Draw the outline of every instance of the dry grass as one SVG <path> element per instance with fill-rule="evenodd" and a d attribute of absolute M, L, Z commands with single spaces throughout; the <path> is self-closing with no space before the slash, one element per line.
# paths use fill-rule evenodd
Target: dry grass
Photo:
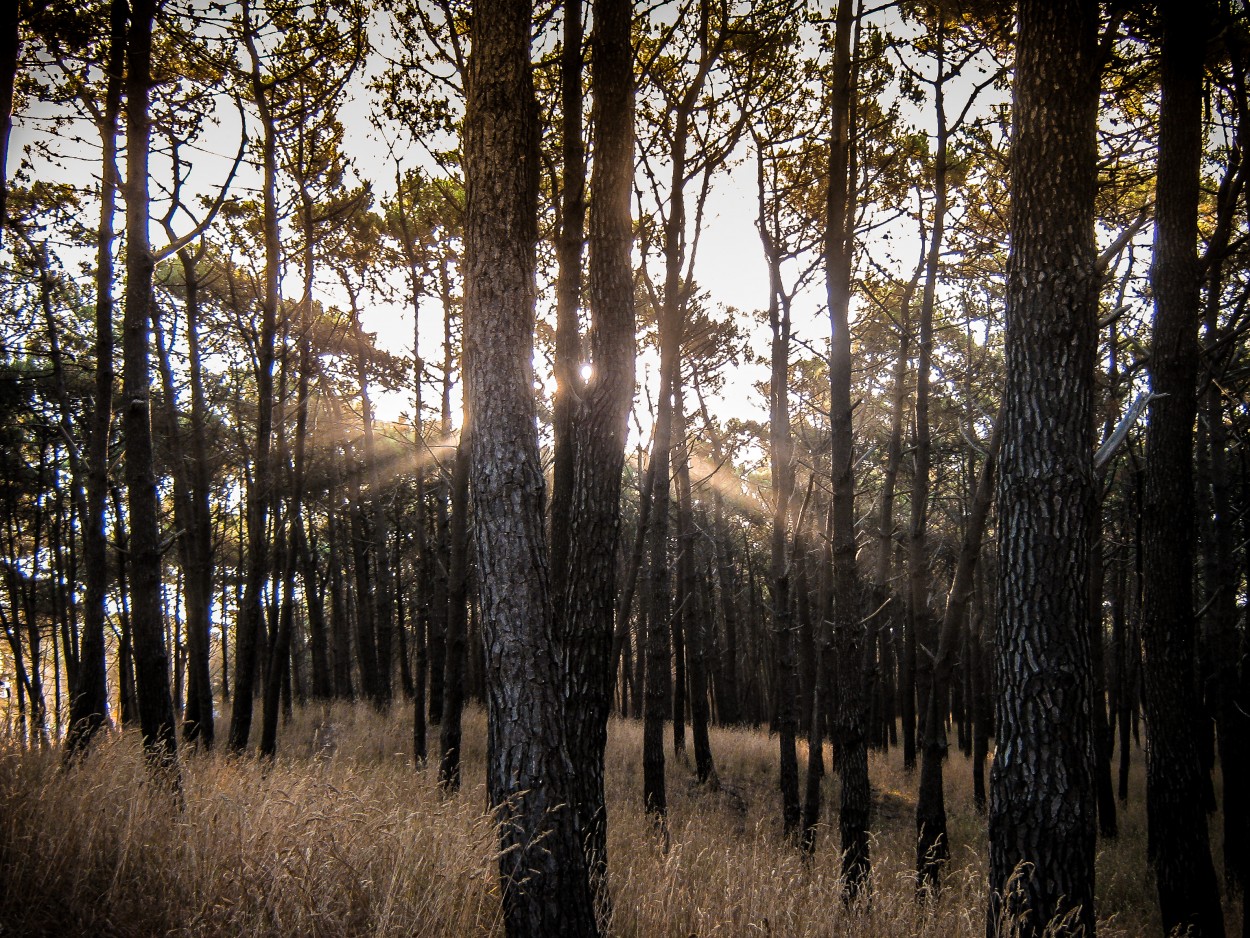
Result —
<path fill-rule="evenodd" d="M 82 768 L 61 772 L 58 753 L 0 752 L 0 934 L 33 936 L 386 935 L 501 935 L 492 828 L 484 813 L 484 717 L 477 711 L 466 716 L 466 789 L 451 798 L 437 790 L 434 768 L 415 770 L 408 755 L 409 727 L 402 707 L 386 719 L 363 707 L 307 710 L 283 731 L 284 753 L 273 766 L 215 755 L 184 757 L 185 808 L 175 811 L 168 791 L 148 781 L 133 734 L 111 737 Z M 640 726 L 615 722 L 608 754 L 611 884 L 616 907 L 612 933 L 619 936 L 982 936 L 985 880 L 984 820 L 973 811 L 968 766 L 957 754 L 949 765 L 947 786 L 953 861 L 940 899 L 918 907 L 912 889 L 914 784 L 894 755 L 874 758 L 871 769 L 877 803 L 872 904 L 848 909 L 840 900 L 836 831 L 823 831 L 815 859 L 806 865 L 781 839 L 775 780 L 776 740 L 753 731 L 712 731 L 721 785 L 717 791 L 694 785 L 689 767 L 670 756 L 670 846 L 666 851 L 641 811 Z M 1099 857 L 1100 935 L 1129 937 L 1158 932 L 1152 881 L 1144 862 L 1144 816 L 1139 780 L 1118 841 L 1102 845 Z M 325 720 L 334 723 L 337 749 L 318 753 L 317 727 Z"/>

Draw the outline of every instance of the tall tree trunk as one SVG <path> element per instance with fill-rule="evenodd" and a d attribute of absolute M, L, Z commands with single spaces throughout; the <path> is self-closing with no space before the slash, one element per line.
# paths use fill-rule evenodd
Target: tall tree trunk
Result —
<path fill-rule="evenodd" d="M 371 508 L 369 549 L 372 559 L 373 586 L 367 595 L 372 606 L 371 615 L 375 635 L 376 673 L 373 702 L 378 711 L 390 706 L 393 690 L 394 601 L 389 547 L 390 521 L 376 447 L 373 410 L 369 387 L 364 334 L 360 321 L 355 292 L 348 288 L 353 326 L 357 339 L 356 372 L 362 411 L 364 469 L 367 475 Z M 367 601 L 362 593 L 361 602 Z"/>
<path fill-rule="evenodd" d="M 991 774 L 989 934 L 1041 935 L 1057 916 L 1072 914 L 1058 933 L 1094 935 L 1094 802 L 1088 612 L 1089 521 L 1093 506 L 1093 368 L 1096 343 L 1098 277 L 1094 240 L 1098 84 L 1095 60 L 1098 4 L 1092 0 L 1022 0 L 1019 8 L 1012 153 L 1011 250 L 1008 261 L 1006 339 L 1007 366 L 998 493 L 999 561 L 996 655 L 998 746 Z"/>
<path fill-rule="evenodd" d="M 105 646 L 105 625 L 107 617 L 108 555 L 105 520 L 108 496 L 109 450 L 114 384 L 114 304 L 113 297 L 115 208 L 118 185 L 117 144 L 126 43 L 127 2 L 112 0 L 110 7 L 110 30 L 105 103 L 99 127 L 102 145 L 101 200 L 97 239 L 95 282 L 95 390 L 87 453 L 87 516 L 82 520 L 85 585 L 78 685 L 71 689 L 67 754 L 86 746 L 96 731 L 106 722 L 108 714 L 107 670 Z M 16 57 L 16 17 L 12 17 L 15 44 L 13 51 Z M 0 214 L 0 229 L 5 222 Z"/>
<path fill-rule="evenodd" d="M 628 418 L 635 387 L 635 315 L 633 291 L 631 198 L 634 162 L 634 97 L 631 34 L 633 0 L 594 0 L 594 58 L 592 63 L 594 148 L 589 254 L 589 287 L 591 376 L 582 391 L 575 419 L 575 451 L 570 540 L 565 594 L 556 598 L 564 603 L 563 644 L 567 657 L 566 722 L 573 773 L 572 798 L 579 815 L 587 861 L 602 912 L 607 912 L 607 826 L 603 769 L 615 669 L 612 656 L 620 528 L 620 499 Z"/>
<path fill-rule="evenodd" d="M 930 483 L 932 464 L 929 405 L 933 354 L 933 320 L 948 201 L 947 174 L 948 127 L 946 118 L 944 84 L 946 80 L 944 17 L 939 13 L 933 42 L 937 61 L 937 76 L 934 83 L 936 127 L 933 176 L 934 196 L 933 221 L 925 264 L 925 278 L 918 324 L 916 387 L 914 406 L 914 433 L 911 447 L 913 466 L 907 551 L 908 561 L 907 626 L 910 650 L 922 635 L 928 638 L 932 629 L 929 601 L 930 574 L 927 541 Z M 918 688 L 928 688 L 928 694 L 919 694 L 918 698 L 924 705 L 920 720 L 922 732 L 921 745 L 927 750 L 930 744 L 928 733 L 934 728 L 932 707 L 936 688 L 932 661 L 927 654 L 917 659 L 913 652 L 910 665 Z M 925 864 L 921 850 L 936 847 L 940 853 L 946 848 L 920 828 L 923 807 L 918 800 L 917 811 L 918 835 L 918 870 L 933 870 L 933 876 L 921 876 L 936 884 L 936 867 Z M 933 820 L 944 828 L 944 813 L 934 809 Z M 927 787 L 922 780 L 920 792 L 934 792 L 933 782 Z M 946 859 L 943 853 L 935 859 L 939 866 Z M 940 793 L 941 780 L 935 782 Z M 940 758 L 936 768 L 940 774 Z"/>
<path fill-rule="evenodd" d="M 556 287 L 555 392 L 553 403 L 553 457 L 550 532 L 551 584 L 558 624 L 565 611 L 562 607 L 567 585 L 573 503 L 575 448 L 574 440 L 576 403 L 582 394 L 579 313 L 582 292 L 586 210 L 586 165 L 583 135 L 583 45 L 582 0 L 565 0 L 563 15 L 563 46 L 560 59 L 562 178 L 559 226 L 555 244 L 558 267 Z"/>
<path fill-rule="evenodd" d="M 1223 787 L 1223 853 L 1225 881 L 1231 891 L 1243 894 L 1243 931 L 1250 930 L 1250 917 L 1245 916 L 1245 891 L 1250 881 L 1250 750 L 1240 742 L 1250 738 L 1250 707 L 1246 706 L 1241 675 L 1248 662 L 1238 629 L 1237 593 L 1240 574 L 1236 562 L 1235 496 L 1229 457 L 1229 427 L 1225 417 L 1223 380 L 1231 356 L 1221 350 L 1228 336 L 1220 324 L 1227 253 L 1250 175 L 1250 161 L 1246 158 L 1245 143 L 1250 132 L 1250 107 L 1245 88 L 1246 49 L 1242 40 L 1226 40 L 1230 48 L 1230 64 L 1237 89 L 1237 145 L 1231 152 L 1218 195 L 1216 229 L 1208 242 L 1204 314 L 1205 352 L 1208 370 L 1203 406 L 1210 450 L 1211 501 L 1210 538 L 1207 547 L 1207 578 L 1214 591 L 1207 623 L 1213 662 L 1212 687 Z"/>
<path fill-rule="evenodd" d="M 902 438 L 907 397 L 907 376 L 912 336 L 911 308 L 916 288 L 925 269 L 927 257 L 926 251 L 921 257 L 899 300 L 898 329 L 898 350 L 892 377 L 890 433 L 888 439 L 882 486 L 877 535 L 878 544 L 873 581 L 874 591 L 873 602 L 875 608 L 882 608 L 876 628 L 883 637 L 890 629 L 896 637 L 902 629 L 911 628 L 905 609 L 899 609 L 900 602 L 891 599 L 891 574 L 895 544 L 894 508 L 897 477 L 902 461 Z M 895 694 L 902 719 L 902 731 L 905 768 L 914 768 L 916 747 L 915 729 L 914 654 L 910 660 L 903 656 L 904 667 L 900 672 Z"/>
<path fill-rule="evenodd" d="M 277 129 L 271 108 L 269 88 L 263 75 L 249 0 L 243 0 L 244 37 L 250 59 L 249 86 L 262 123 L 262 225 L 264 248 L 264 289 L 258 338 L 256 382 L 257 418 L 253 457 L 253 480 L 247 494 L 247 551 L 243 603 L 237 614 L 235 644 L 235 684 L 228 743 L 232 752 L 241 753 L 247 746 L 251 727 L 260 635 L 262 628 L 264 587 L 269 575 L 269 548 L 268 515 L 273 493 L 272 436 L 275 346 L 280 289 L 281 246 L 279 236 L 277 193 Z"/>
<path fill-rule="evenodd" d="M 204 556 L 204 548 L 212 543 L 202 538 L 201 523 L 207 523 L 207 491 L 197 487 L 194 441 L 186 439 L 181 429 L 172 366 L 158 312 L 152 319 L 152 331 L 155 339 L 166 414 L 174 452 L 182 455 L 173 461 L 174 513 L 184 585 L 187 679 L 185 705 L 183 709 L 183 735 L 187 744 L 203 740 L 206 748 L 211 747 L 213 715 L 209 655 L 212 592 L 211 579 L 211 557 Z M 183 256 L 184 282 L 187 298 L 187 330 L 189 338 L 198 315 L 198 283 L 194 260 Z M 201 494 L 204 500 L 202 510 L 199 501 Z M 175 700 L 181 697 L 176 687 Z M 201 375 L 193 374 L 193 381 Z"/>
<path fill-rule="evenodd" d="M 446 675 L 443 683 L 444 697 L 440 727 L 440 782 L 452 790 L 459 788 L 462 714 L 465 694 L 468 598 L 468 505 L 470 430 L 464 424 L 456 451 L 451 490 L 450 548 L 446 622 Z"/>
<path fill-rule="evenodd" d="M 571 809 L 571 766 L 567 749 L 561 659 L 554 632 L 544 525 L 543 479 L 536 435 L 532 375 L 538 163 L 537 113 L 529 55 L 533 3 L 528 0 L 476 0 L 472 13 L 473 49 L 464 145 L 466 186 L 464 363 L 466 408 L 471 428 L 470 484 L 478 559 L 476 584 L 481 613 L 488 680 L 488 794 L 500 820 L 500 874 L 505 924 L 508 936 L 597 936 L 598 931 L 577 813 Z"/>
<path fill-rule="evenodd" d="M 783 301 L 780 266 L 781 258 L 765 197 L 764 153 L 757 140 L 757 188 L 759 213 L 757 223 L 769 272 L 769 324 L 771 332 L 771 367 L 769 391 L 769 457 L 773 494 L 770 536 L 770 564 L 772 627 L 775 645 L 776 726 L 779 742 L 779 782 L 782 799 L 783 836 L 791 838 L 798 834 L 801 814 L 796 742 L 799 726 L 799 663 L 791 596 L 793 560 L 790 555 L 790 520 L 795 482 L 794 459 L 789 404 L 790 307 Z"/>
<path fill-rule="evenodd" d="M 355 591 L 354 619 L 361 694 L 376 706 L 380 696 L 379 660 L 377 646 L 377 633 L 374 626 L 375 606 L 371 599 L 372 587 L 374 580 L 371 547 L 373 543 L 359 480 L 363 472 L 362 460 L 356 447 L 347 444 L 344 458 L 352 460 L 347 464 L 350 534 Z"/>
<path fill-rule="evenodd" d="M 920 780 L 917 797 L 916 818 L 917 843 L 916 852 L 917 888 L 935 891 L 940 888 L 942 870 L 950 856 L 945 809 L 943 767 L 947 746 L 944 727 L 945 707 L 957 643 L 968 616 L 983 539 L 993 501 L 994 472 L 1002 437 L 1001 418 L 997 422 L 975 488 L 939 632 L 937 651 L 933 661 L 929 695 L 924 710 L 924 725 Z"/>
<path fill-rule="evenodd" d="M 1202 149 L 1202 83 L 1209 12 L 1207 3 L 1162 3 L 1161 93 L 1154 260 L 1150 275 L 1156 304 L 1149 368 L 1153 395 L 1149 408 L 1143 505 L 1144 591 L 1141 624 L 1145 668 L 1144 699 L 1148 733 L 1147 766 L 1148 851 L 1155 868 L 1164 932 L 1187 929 L 1192 936 L 1223 936 L 1224 926 L 1202 798 L 1204 777 L 1195 743 L 1195 625 L 1192 576 L 1194 556 L 1193 427 L 1196 415 L 1199 310 L 1198 219 Z"/>
<path fill-rule="evenodd" d="M 131 620 L 140 724 L 145 746 L 154 763 L 171 772 L 173 781 L 177 778 L 175 719 L 170 691 L 169 664 L 165 646 L 161 598 L 162 567 L 159 508 L 151 428 L 149 334 L 153 305 L 153 256 L 149 242 L 148 162 L 150 127 L 148 104 L 151 85 L 152 28 L 155 15 L 154 0 L 133 0 L 126 58 L 126 119 L 127 153 L 126 216 L 126 293 L 123 348 L 123 429 L 126 443 L 125 478 L 128 489 Z"/>
<path fill-rule="evenodd" d="M 854 501 L 855 494 L 851 383 L 852 364 L 849 313 L 855 194 L 852 164 L 852 126 L 855 113 L 852 44 L 856 18 L 851 0 L 840 0 L 836 17 L 832 96 L 833 124 L 829 146 L 829 175 L 824 238 L 826 287 L 830 319 L 831 457 L 832 505 L 828 560 L 833 573 L 834 639 L 838 673 L 834 740 L 841 783 L 839 817 L 845 895 L 849 900 L 865 889 L 870 872 L 868 825 L 872 806 L 867 764 L 864 666 L 866 629 L 861 617 L 861 590 L 856 563 Z"/>
<path fill-rule="evenodd" d="M 705 657 L 705 621 L 698 575 L 697 547 L 690 468 L 689 440 L 680 383 L 676 390 L 678 413 L 682 415 L 678 453 L 679 462 L 675 475 L 677 487 L 677 534 L 679 541 L 678 567 L 681 632 L 685 640 L 687 682 L 696 775 L 700 783 L 706 782 L 714 776 L 714 765 L 708 733 L 708 718 L 707 675 Z"/>

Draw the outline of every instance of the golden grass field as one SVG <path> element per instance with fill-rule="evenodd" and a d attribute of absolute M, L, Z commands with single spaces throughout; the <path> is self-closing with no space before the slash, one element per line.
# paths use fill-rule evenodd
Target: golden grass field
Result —
<path fill-rule="evenodd" d="M 184 808 L 177 810 L 167 789 L 148 781 L 134 733 L 112 735 L 79 768 L 62 772 L 59 753 L 0 749 L 0 936 L 465 936 L 502 934 L 492 826 L 485 812 L 483 713 L 466 713 L 464 790 L 450 797 L 438 790 L 435 767 L 413 768 L 408 707 L 381 717 L 366 706 L 303 709 L 283 731 L 275 764 L 184 753 Z M 953 859 L 940 897 L 918 906 L 912 886 L 915 776 L 903 773 L 899 752 L 871 756 L 875 812 L 872 902 L 848 909 L 840 899 L 836 829 L 824 830 L 810 864 L 781 839 L 775 737 L 752 730 L 713 730 L 712 743 L 721 784 L 718 791 L 696 785 L 689 766 L 669 756 L 670 843 L 666 850 L 641 809 L 641 725 L 613 721 L 607 759 L 613 936 L 977 936 L 984 935 L 985 821 L 973 808 L 969 764 L 956 752 L 947 765 L 947 796 Z M 1137 753 L 1132 798 L 1121 816 L 1121 837 L 1098 846 L 1099 935 L 1128 938 L 1159 933 L 1152 874 L 1146 868 L 1141 753 Z M 333 724 L 337 747 L 318 751 L 323 723 Z M 826 820 L 836 794 L 836 782 L 826 781 Z M 1229 903 L 1230 934 L 1241 911 Z"/>

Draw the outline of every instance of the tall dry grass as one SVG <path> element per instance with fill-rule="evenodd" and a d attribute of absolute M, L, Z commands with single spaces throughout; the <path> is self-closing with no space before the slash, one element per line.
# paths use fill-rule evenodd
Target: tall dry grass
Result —
<path fill-rule="evenodd" d="M 0 752 L 0 936 L 271 936 L 501 935 L 492 825 L 485 813 L 483 714 L 466 715 L 465 789 L 450 798 L 437 789 L 435 768 L 415 769 L 408 753 L 409 726 L 402 708 L 383 718 L 365 706 L 306 709 L 283 731 L 282 754 L 274 764 L 209 755 L 184 755 L 184 807 L 175 808 L 168 789 L 149 781 L 133 733 L 111 736 L 82 767 L 62 772 L 58 752 Z M 953 755 L 946 775 L 953 859 L 941 895 L 922 906 L 915 902 L 912 876 L 915 779 L 902 772 L 897 755 L 875 756 L 870 767 L 876 800 L 872 902 L 848 908 L 839 899 L 836 829 L 823 831 L 815 858 L 807 864 L 782 840 L 776 791 L 776 740 L 749 730 L 713 730 L 720 788 L 696 786 L 688 765 L 669 755 L 670 819 L 668 849 L 641 810 L 641 726 L 614 721 L 607 760 L 613 936 L 982 936 L 986 873 L 984 819 L 972 809 L 970 773 L 963 756 Z M 1126 937 L 1159 933 L 1152 880 L 1146 868 L 1142 801 L 1139 777 L 1118 840 L 1100 845 L 1099 912 L 1101 935 Z M 836 783 L 826 782 L 826 804 L 836 803 Z"/>

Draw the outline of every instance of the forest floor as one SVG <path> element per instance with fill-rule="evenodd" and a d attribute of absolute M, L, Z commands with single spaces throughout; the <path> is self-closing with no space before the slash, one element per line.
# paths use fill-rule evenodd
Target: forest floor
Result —
<path fill-rule="evenodd" d="M 409 707 L 381 717 L 365 705 L 305 708 L 283 729 L 276 763 L 184 753 L 181 810 L 166 787 L 148 782 L 134 733 L 112 735 L 79 769 L 61 771 L 59 751 L 21 751 L 0 742 L 0 936 L 413 936 L 502 935 L 492 826 L 484 810 L 484 716 L 479 710 L 466 713 L 464 789 L 449 797 L 438 789 L 436 767 L 413 769 Z M 899 749 L 870 756 L 874 798 L 872 900 L 849 908 L 839 898 L 835 781 L 825 780 L 825 820 L 814 858 L 807 863 L 781 838 L 776 738 L 753 730 L 712 730 L 720 787 L 698 786 L 688 763 L 668 751 L 670 824 L 667 850 L 641 809 L 641 724 L 613 721 L 607 763 L 613 936 L 942 936 L 980 938 L 984 933 L 986 866 L 985 818 L 974 810 L 970 763 L 954 749 L 945 773 L 952 859 L 940 896 L 918 905 L 914 891 L 914 800 L 918 773 L 904 773 Z M 1119 839 L 1099 842 L 1097 882 L 1099 933 L 1104 938 L 1160 934 L 1152 875 L 1146 868 L 1142 752 L 1137 751 L 1128 805 L 1121 805 Z M 1240 903 L 1226 903 L 1230 935 L 1240 926 Z M 1219 825 L 1212 820 L 1213 845 L 1219 857 Z"/>

